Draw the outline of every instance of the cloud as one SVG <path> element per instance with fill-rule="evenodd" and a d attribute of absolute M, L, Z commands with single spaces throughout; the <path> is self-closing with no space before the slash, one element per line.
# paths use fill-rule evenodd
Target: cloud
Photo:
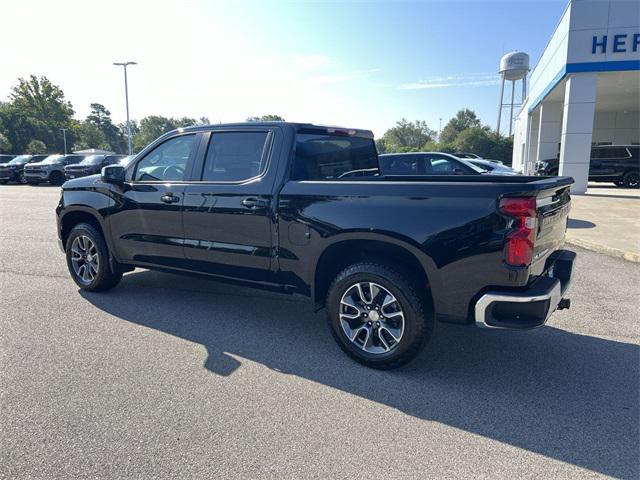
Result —
<path fill-rule="evenodd" d="M 453 74 L 445 76 L 438 76 L 428 77 L 417 82 L 409 83 L 405 83 L 398 86 L 399 89 L 404 90 L 428 89 L 473 86 L 491 86 L 499 84 L 500 80 L 498 74 L 486 72 L 486 73 Z"/>

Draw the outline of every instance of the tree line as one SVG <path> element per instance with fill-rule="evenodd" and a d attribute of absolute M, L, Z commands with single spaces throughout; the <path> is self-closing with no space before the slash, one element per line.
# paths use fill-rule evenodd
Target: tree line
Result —
<path fill-rule="evenodd" d="M 376 141 L 378 153 L 400 153 L 424 151 L 436 151 L 452 153 L 459 152 L 472 152 L 484 158 L 499 160 L 509 164 L 511 163 L 513 145 L 513 139 L 499 134 L 486 125 L 482 125 L 475 112 L 469 109 L 463 109 L 450 119 L 439 134 L 428 126 L 426 122 L 418 120 L 414 122 L 403 119 L 397 122 L 395 126 L 387 130 L 381 138 Z"/>
<path fill-rule="evenodd" d="M 66 130 L 67 150 L 72 151 L 90 148 L 96 148 L 121 153 L 127 153 L 127 132 L 126 123 L 114 124 L 110 112 L 103 104 L 90 103 L 90 114 L 83 120 L 75 119 L 73 105 L 66 99 L 63 90 L 45 77 L 31 75 L 28 79 L 19 78 L 17 85 L 12 88 L 7 102 L 0 102 L 0 153 L 23 153 L 38 154 L 63 152 L 64 144 L 62 129 Z M 421 151 L 472 152 L 484 157 L 510 162 L 512 149 L 512 140 L 494 132 L 487 126 L 483 125 L 472 110 L 465 109 L 458 112 L 438 134 L 423 121 L 400 120 L 376 142 L 379 153 L 392 153 Z M 152 115 L 131 123 L 134 151 L 139 151 L 162 134 L 177 128 L 210 123 L 207 117 L 194 118 L 184 117 L 176 118 Z M 270 114 L 250 117 L 246 121 L 285 121 L 280 115 Z"/>

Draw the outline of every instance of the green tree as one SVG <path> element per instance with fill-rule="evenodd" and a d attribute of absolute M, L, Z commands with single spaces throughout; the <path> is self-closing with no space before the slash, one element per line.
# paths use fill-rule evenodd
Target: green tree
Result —
<path fill-rule="evenodd" d="M 378 143 L 378 147 L 382 147 L 384 152 L 388 153 L 409 152 L 422 150 L 424 145 L 433 140 L 435 136 L 435 132 L 429 128 L 426 122 L 418 120 L 414 122 L 409 121 L 403 118 L 402 120 L 398 121 L 394 127 L 386 131 L 382 138 Z"/>
<path fill-rule="evenodd" d="M 249 122 L 263 122 L 280 121 L 284 121 L 286 120 L 282 117 L 278 115 L 272 114 L 265 114 L 267 115 L 257 116 L 252 116 L 247 118 L 246 121 Z"/>
<path fill-rule="evenodd" d="M 0 153 L 4 152 L 5 153 L 10 153 L 12 149 L 12 146 L 9 140 L 5 134 L 0 132 Z"/>
<path fill-rule="evenodd" d="M 498 134 L 490 130 L 486 125 L 482 127 L 476 127 L 468 128 L 459 133 L 456 139 L 453 143 L 456 151 L 472 152 L 484 158 L 502 161 L 510 165 L 512 157 L 513 143 L 512 139 Z"/>
<path fill-rule="evenodd" d="M 16 151 L 23 151 L 32 139 L 42 140 L 49 150 L 53 152 L 63 150 L 63 137 L 60 128 L 70 128 L 74 112 L 71 103 L 67 101 L 61 88 L 53 84 L 45 76 L 39 77 L 32 75 L 27 79 L 19 78 L 16 86 L 12 88 L 8 103 L 0 106 L 1 122 L 10 141 Z"/>
<path fill-rule="evenodd" d="M 459 110 L 454 117 L 450 119 L 443 129 L 440 135 L 439 142 L 444 144 L 453 143 L 461 132 L 469 128 L 480 127 L 481 123 L 474 111 L 467 109 Z"/>
<path fill-rule="evenodd" d="M 137 127 L 132 129 L 132 134 L 134 137 L 134 150 L 139 151 L 145 147 L 150 143 L 165 133 L 178 128 L 183 128 L 191 126 L 204 125 L 210 123 L 208 118 L 203 116 L 198 119 L 187 117 L 175 118 L 160 116 L 149 116 L 142 119 Z M 126 140 L 126 125 L 122 124 L 120 130 L 124 129 Z"/>
<path fill-rule="evenodd" d="M 81 150 L 93 148 L 107 150 L 111 150 L 110 145 L 105 136 L 102 130 L 93 123 L 88 121 L 76 122 L 72 131 L 72 150 Z"/>
<path fill-rule="evenodd" d="M 43 141 L 34 139 L 29 142 L 24 150 L 28 154 L 43 154 L 47 153 L 47 146 Z"/>
<path fill-rule="evenodd" d="M 96 103 L 90 104 L 91 112 L 86 118 L 86 122 L 96 127 L 102 134 L 104 143 L 108 144 L 108 149 L 120 153 L 126 152 L 127 146 L 126 136 L 122 136 L 122 131 L 111 121 L 111 113 L 103 105 Z"/>

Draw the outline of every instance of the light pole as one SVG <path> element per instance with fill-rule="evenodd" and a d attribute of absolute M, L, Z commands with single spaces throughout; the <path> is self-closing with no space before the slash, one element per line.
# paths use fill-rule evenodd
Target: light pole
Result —
<path fill-rule="evenodd" d="M 113 65 L 122 66 L 124 70 L 125 91 L 126 113 L 127 130 L 128 142 L 128 154 L 132 156 L 132 146 L 131 127 L 129 117 L 128 87 L 127 76 L 127 65 L 136 65 L 138 62 L 130 61 L 126 62 L 114 62 Z"/>
<path fill-rule="evenodd" d="M 66 133 L 67 129 L 66 128 L 62 128 L 60 129 L 63 133 L 64 151 L 65 156 L 67 154 L 67 150 Z"/>

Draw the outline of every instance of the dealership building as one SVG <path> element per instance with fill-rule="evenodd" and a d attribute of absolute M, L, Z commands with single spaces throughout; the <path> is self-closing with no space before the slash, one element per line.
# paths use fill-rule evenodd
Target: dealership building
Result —
<path fill-rule="evenodd" d="M 514 168 L 530 174 L 534 171 L 536 161 L 559 157 L 559 175 L 572 176 L 576 182 L 572 189 L 575 194 L 586 192 L 591 149 L 592 145 L 627 145 L 640 143 L 640 1 L 606 1 L 574 0 L 569 3 L 543 53 L 529 77 L 529 91 L 515 120 L 513 162 Z"/>

